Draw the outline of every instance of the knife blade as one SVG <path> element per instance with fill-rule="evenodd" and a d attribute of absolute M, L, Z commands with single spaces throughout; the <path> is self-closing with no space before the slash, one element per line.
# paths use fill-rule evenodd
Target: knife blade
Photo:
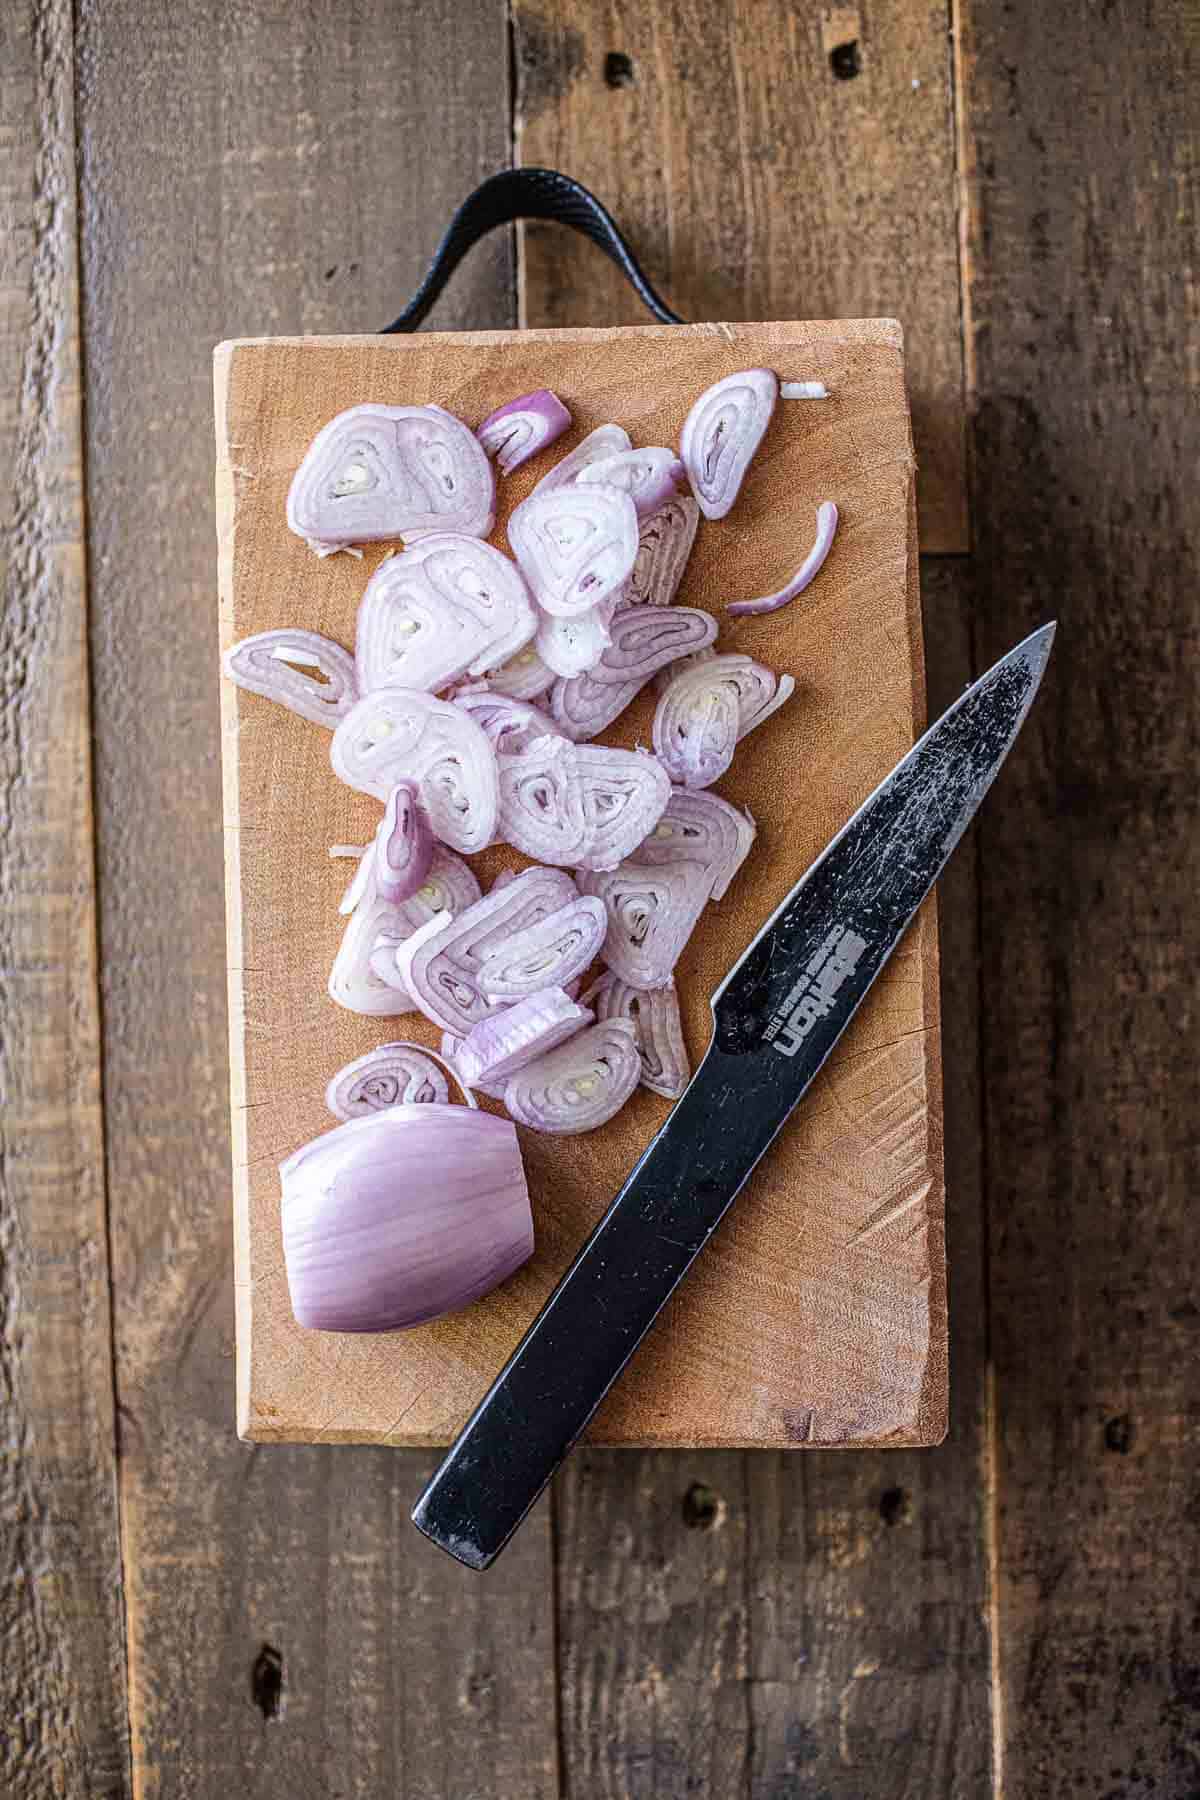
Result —
<path fill-rule="evenodd" d="M 468 1567 L 484 1569 L 502 1549 L 586 1425 L 652 1323 L 824 1063 L 970 822 L 1024 722 L 1050 653 L 1055 627 L 1050 623 L 1021 643 L 961 695 L 872 793 L 773 913 L 713 994 L 714 1038 L 693 1079 L 426 1487 L 411 1516 L 423 1533 Z"/>

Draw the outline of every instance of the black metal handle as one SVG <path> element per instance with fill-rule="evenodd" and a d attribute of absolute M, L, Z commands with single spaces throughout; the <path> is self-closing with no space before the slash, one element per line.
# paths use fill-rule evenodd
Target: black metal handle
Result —
<path fill-rule="evenodd" d="M 662 323 L 677 324 L 683 322 L 656 292 L 609 212 L 591 192 L 574 179 L 555 171 L 539 168 L 519 168 L 500 172 L 481 183 L 458 208 L 417 291 L 399 316 L 383 330 L 385 334 L 414 332 L 425 320 L 460 261 L 479 239 L 494 228 L 523 219 L 541 219 L 563 224 L 583 234 L 607 254 L 625 276 L 652 315 Z"/>
<path fill-rule="evenodd" d="M 740 1102 L 737 1062 L 713 1046 L 688 1088 L 488 1392 L 418 1501 L 411 1518 L 421 1531 L 465 1565 L 486 1568 L 506 1543 L 568 1453 L 779 1129 L 789 1109 L 765 1109 L 747 1120 Z"/>

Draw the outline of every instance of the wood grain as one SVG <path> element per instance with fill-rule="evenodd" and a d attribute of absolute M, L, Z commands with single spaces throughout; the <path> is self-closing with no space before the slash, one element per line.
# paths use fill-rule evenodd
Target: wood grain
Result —
<path fill-rule="evenodd" d="M 559 1648 L 564 1775 L 571 1800 L 709 1794 L 760 1800 L 819 1792 L 843 1800 L 990 1797 L 990 1693 L 982 1467 L 984 1408 L 983 1260 L 976 984 L 978 959 L 974 839 L 967 838 L 939 887 L 952 1365 L 950 1436 L 936 1453 L 889 1450 L 840 1455 L 576 1453 L 557 1479 Z M 932 714 L 955 699 L 969 673 L 970 592 L 965 562 L 926 558 L 922 574 Z"/>
<path fill-rule="evenodd" d="M 420 1540 L 405 1520 L 430 1460 L 367 1451 L 254 1449 L 235 1440 L 233 1340 L 211 442 L 211 347 L 233 330 L 374 327 L 398 310 L 460 194 L 507 156 L 503 7 L 471 1 L 395 11 L 387 5 L 192 4 L 182 9 L 84 2 L 79 11 L 79 94 L 97 778 L 109 1160 L 135 1793 L 147 1796 L 402 1794 L 427 1800 L 485 1792 L 552 1796 L 556 1788 L 549 1509 L 535 1517 L 494 1577 L 479 1585 Z M 464 268 L 444 316 L 449 325 L 507 319 L 512 282 L 507 244 L 497 239 Z M 437 137 L 436 159 L 408 152 Z"/>
<path fill-rule="evenodd" d="M 10 1797 L 117 1795 L 125 1790 L 126 1735 L 100 1078 L 82 496 L 71 7 L 21 3 L 0 14 L 0 1107 L 0 1397 L 5 1439 L 0 1471 L 0 1787 Z"/>
<path fill-rule="evenodd" d="M 369 399 L 449 400 L 466 419 L 482 418 L 503 397 L 547 381 L 574 412 L 574 438 L 617 416 L 639 443 L 673 443 L 695 394 L 740 366 L 806 364 L 827 380 L 830 400 L 781 404 L 730 525 L 701 531 L 679 595 L 718 614 L 726 648 L 753 652 L 798 676 L 803 689 L 775 724 L 750 737 L 718 792 L 753 811 L 760 840 L 727 899 L 707 912 L 679 964 L 684 1025 L 697 1061 L 712 1031 L 708 995 L 821 848 L 910 745 L 924 694 L 911 524 L 912 460 L 898 328 L 870 323 L 423 335 L 413 339 L 271 340 L 222 348 L 216 362 L 223 644 L 286 622 L 320 630 L 348 645 L 364 583 L 387 549 L 373 546 L 364 561 L 317 559 L 286 527 L 286 490 L 308 442 L 337 410 Z M 243 1431 L 255 1438 L 448 1443 L 670 1108 L 642 1090 L 607 1128 L 571 1142 L 522 1133 L 538 1246 L 528 1266 L 480 1305 L 415 1332 L 351 1336 L 301 1331 L 291 1315 L 279 1230 L 278 1162 L 328 1126 L 323 1087 L 339 1066 L 395 1032 L 391 1023 L 334 1009 L 324 983 L 345 924 L 336 911 L 346 872 L 324 848 L 368 837 L 380 807 L 332 778 L 327 734 L 258 695 L 225 689 L 224 731 L 236 1190 L 242 1229 L 238 1271 Z M 592 1434 L 599 1442 L 684 1446 L 938 1441 L 944 1431 L 945 1338 L 936 929 L 926 914 L 878 984 L 794 1121 L 597 1416 Z M 773 590 L 797 563 L 796 527 L 831 493 L 842 511 L 836 550 L 806 603 L 764 619 L 733 620 L 721 608 L 730 595 Z M 655 697 L 648 692 L 605 734 L 607 742 L 647 742 Z M 504 518 L 538 476 L 532 468 L 500 487 L 495 543 L 505 545 Z M 403 1028 L 437 1042 L 432 1026 L 411 1016 Z M 514 858 L 499 848 L 480 866 L 491 873 Z"/>
<path fill-rule="evenodd" d="M 963 399 L 947 8 L 936 0 L 884 0 L 884 4 L 795 8 L 777 0 L 665 0 L 648 8 L 620 0 L 520 0 L 513 10 L 517 161 L 565 169 L 594 189 L 628 232 L 655 283 L 688 320 L 726 320 L 898 316 L 905 327 L 917 454 L 921 544 L 926 551 L 967 549 Z M 536 325 L 640 323 L 640 304 L 595 247 L 551 225 L 522 227 L 521 323 Z"/>
<path fill-rule="evenodd" d="M 1023 1796 L 1194 1794 L 1200 1708 L 1200 1640 L 1195 1607 L 1200 1528 L 1195 1486 L 1198 1120 L 1194 974 L 1200 949 L 1198 792 L 1197 421 L 1196 13 L 1189 5 L 1048 13 L 1021 1 L 1004 9 L 967 5 L 961 33 L 974 399 L 975 610 L 984 660 L 1047 616 L 1060 619 L 1056 653 L 1040 700 L 982 828 L 983 999 L 995 1407 L 996 1629 L 1002 1792 Z"/>

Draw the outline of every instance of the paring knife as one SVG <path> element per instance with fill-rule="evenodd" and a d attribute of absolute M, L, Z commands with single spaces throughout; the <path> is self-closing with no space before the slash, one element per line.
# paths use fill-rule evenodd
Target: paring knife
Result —
<path fill-rule="evenodd" d="M 930 729 L 859 809 L 768 920 L 712 996 L 715 1036 L 694 1078 L 420 1497 L 412 1517 L 420 1530 L 468 1567 L 483 1569 L 504 1546 L 584 1428 L 657 1315 L 822 1066 L 968 825 L 1025 720 L 1048 659 L 1055 629 L 1051 623 L 1027 638 L 974 684 Z"/>

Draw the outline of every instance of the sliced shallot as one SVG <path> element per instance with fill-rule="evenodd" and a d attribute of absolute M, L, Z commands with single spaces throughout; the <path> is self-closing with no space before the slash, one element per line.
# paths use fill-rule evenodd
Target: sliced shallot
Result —
<path fill-rule="evenodd" d="M 648 990 L 631 986 L 608 970 L 591 987 L 580 1004 L 594 1007 L 598 1021 L 619 1017 L 627 1018 L 634 1025 L 642 1068 L 641 1084 L 670 1099 L 679 1098 L 691 1079 L 691 1068 L 683 1035 L 677 990 L 673 978 L 660 988 Z"/>
<path fill-rule="evenodd" d="M 670 800 L 670 782 L 655 759 L 643 753 L 574 744 L 560 735 L 535 740 L 521 755 L 500 758 L 499 835 L 514 847 L 545 863 L 588 868 L 613 868 L 651 831 Z"/>
<path fill-rule="evenodd" d="M 552 391 L 542 388 L 508 402 L 490 413 L 478 428 L 476 435 L 487 454 L 494 457 L 502 473 L 507 475 L 559 438 L 571 425 L 571 414 Z"/>
<path fill-rule="evenodd" d="M 821 400 L 829 397 L 829 390 L 821 380 L 781 380 L 779 390 L 780 398 L 787 400 Z"/>
<path fill-rule="evenodd" d="M 521 574 L 509 558 L 478 538 L 439 531 L 422 538 L 399 555 L 386 558 L 369 580 L 359 606 L 356 628 L 356 669 L 361 693 L 394 684 L 433 692 L 468 675 L 480 675 L 520 651 L 534 636 L 537 620 L 532 598 Z"/>
<path fill-rule="evenodd" d="M 593 896 L 576 897 L 546 918 L 511 937 L 487 956 L 479 970 L 479 984 L 489 1001 L 508 1003 L 524 999 L 547 987 L 562 987 L 586 970 L 599 953 L 606 935 L 607 921 L 604 904 Z"/>
<path fill-rule="evenodd" d="M 612 486 L 627 494 L 633 502 L 640 520 L 645 520 L 675 494 L 676 489 L 685 477 L 685 470 L 675 451 L 660 446 L 619 452 L 593 461 L 576 476 L 576 484 L 586 486 L 600 484 Z"/>
<path fill-rule="evenodd" d="M 517 562 L 541 608 L 553 615 L 571 617 L 588 611 L 611 594 L 617 598 L 634 564 L 638 545 L 638 523 L 635 505 L 628 495 L 608 486 L 588 487 L 572 486 L 532 495 L 515 509 L 509 521 L 508 534 Z"/>
<path fill-rule="evenodd" d="M 632 448 L 631 441 L 623 427 L 613 423 L 606 423 L 597 427 L 541 478 L 533 490 L 534 494 L 548 492 L 572 484 L 581 471 L 600 459 Z"/>
<path fill-rule="evenodd" d="M 489 682 L 458 689 L 453 697 L 455 703 L 466 711 L 481 727 L 497 754 L 516 754 L 525 749 L 535 738 L 555 734 L 557 728 L 548 716 L 533 705 L 492 690 Z"/>
<path fill-rule="evenodd" d="M 533 645 L 528 645 L 516 655 L 489 673 L 489 684 L 493 691 L 506 694 L 515 699 L 533 700 L 548 690 L 555 679 L 555 671 L 544 662 Z"/>
<path fill-rule="evenodd" d="M 416 784 L 410 781 L 398 782 L 388 798 L 383 819 L 377 830 L 374 851 L 376 879 L 381 897 L 397 903 L 411 898 L 425 882 L 431 866 L 434 848 L 433 833 Z"/>
<path fill-rule="evenodd" d="M 779 382 L 773 371 L 757 367 L 724 377 L 699 396 L 688 415 L 681 434 L 681 454 L 691 485 L 703 512 L 710 520 L 724 517 L 734 505 L 747 469 L 764 436 L 776 403 Z"/>
<path fill-rule="evenodd" d="M 700 513 L 698 503 L 689 496 L 673 496 L 641 522 L 638 551 L 622 597 L 622 605 L 670 605 L 676 594 L 695 539 Z"/>
<path fill-rule="evenodd" d="M 483 538 L 492 529 L 495 485 L 493 469 L 476 437 L 461 421 L 440 407 L 367 404 L 350 408 L 329 421 L 313 440 L 292 482 L 287 504 L 288 527 L 318 551 L 394 538 L 408 538 L 424 531 L 452 531 Z"/>
<path fill-rule="evenodd" d="M 538 626 L 535 643 L 537 654 L 543 665 L 551 671 L 551 681 L 556 677 L 569 678 L 593 668 L 611 641 L 611 624 L 617 608 L 617 600 L 609 598 L 574 618 L 543 614 Z"/>
<path fill-rule="evenodd" d="M 449 1104 L 449 1089 L 445 1076 L 431 1054 L 418 1044 L 402 1041 L 382 1045 L 346 1065 L 332 1077 L 326 1088 L 326 1106 L 335 1117 L 345 1120 L 399 1104 Z"/>
<path fill-rule="evenodd" d="M 606 1123 L 624 1105 L 639 1081 L 641 1070 L 634 1027 L 626 1018 L 615 1018 L 592 1025 L 555 1050 L 520 1069 L 506 1084 L 503 1103 L 517 1123 L 553 1135 L 575 1135 Z"/>
<path fill-rule="evenodd" d="M 441 1055 L 466 1087 L 502 1102 L 507 1078 L 503 1077 L 494 1082 L 483 1076 L 470 1082 L 458 1069 L 458 1056 L 465 1039 L 452 1033 L 443 1032 L 441 1040 Z M 493 1014 L 498 1017 L 506 1008 L 493 1008 Z"/>
<path fill-rule="evenodd" d="M 528 870 L 455 916 L 440 913 L 399 945 L 394 958 L 398 973 L 419 1009 L 443 1030 L 464 1037 L 491 1009 L 480 982 L 482 961 L 514 936 L 577 899 L 575 885 L 563 871 L 537 868 Z"/>
<path fill-rule="evenodd" d="M 251 692 L 273 699 L 306 719 L 332 731 L 358 698 L 354 658 L 337 643 L 311 630 L 283 628 L 252 635 L 232 646 L 223 657 L 224 672 L 235 684 Z"/>
<path fill-rule="evenodd" d="M 331 744 L 331 761 L 335 773 L 351 787 L 386 801 L 393 787 L 402 779 L 416 782 L 437 838 L 465 854 L 476 852 L 491 842 L 497 819 L 498 785 L 495 753 L 482 730 L 468 714 L 453 704 L 405 687 L 386 687 L 363 697 L 338 725 Z"/>
<path fill-rule="evenodd" d="M 839 514 L 835 503 L 827 501 L 818 506 L 816 537 L 812 547 L 804 561 L 786 585 L 776 593 L 756 599 L 731 603 L 726 609 L 729 615 L 746 616 L 772 612 L 789 603 L 807 588 L 821 569 L 831 549 L 837 529 Z"/>
<path fill-rule="evenodd" d="M 721 897 L 754 843 L 755 829 L 751 820 L 714 794 L 677 789 L 652 833 L 618 869 L 602 873 L 580 872 L 579 891 L 603 898 L 610 918 L 602 957 L 607 966 L 634 987 L 654 989 L 665 985 L 707 901 Z"/>
<path fill-rule="evenodd" d="M 789 699 L 795 684 L 791 675 L 778 676 L 746 655 L 698 656 L 675 673 L 659 700 L 653 726 L 654 751 L 675 782 L 689 788 L 705 788 L 717 780 L 730 767 L 737 742 Z"/>
<path fill-rule="evenodd" d="M 551 1051 L 593 1022 L 594 1015 L 585 1007 L 574 1003 L 561 986 L 552 986 L 539 991 L 481 1021 L 455 1049 L 454 1068 L 467 1086 L 480 1086 L 485 1081 L 502 1092 L 505 1079 L 524 1066 Z"/>
<path fill-rule="evenodd" d="M 593 668 L 568 680 L 558 679 L 551 690 L 550 708 L 556 729 L 578 742 L 594 737 L 624 711 L 649 678 L 668 664 L 702 649 L 716 640 L 717 624 L 710 614 L 694 608 L 643 605 L 617 611 L 610 628 L 610 642 Z"/>
<path fill-rule="evenodd" d="M 441 911 L 464 912 L 480 898 L 479 884 L 467 863 L 443 846 L 435 845 L 429 869 L 420 887 L 409 898 L 396 902 L 385 899 L 379 891 L 377 868 L 378 847 L 375 842 L 363 853 L 358 870 L 340 908 L 351 915 L 334 962 L 329 982 L 330 997 L 349 1010 L 373 1016 L 392 1016 L 416 1009 L 395 961 L 395 947 Z"/>

